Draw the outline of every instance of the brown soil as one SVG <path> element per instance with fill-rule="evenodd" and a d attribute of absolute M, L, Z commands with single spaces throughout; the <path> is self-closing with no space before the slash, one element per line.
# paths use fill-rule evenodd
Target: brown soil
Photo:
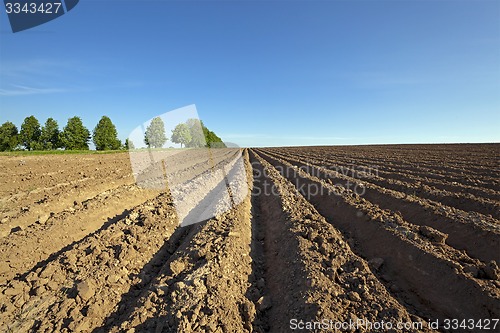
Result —
<path fill-rule="evenodd" d="M 393 329 L 349 328 L 337 331 L 356 332 L 432 332 L 426 321 L 440 319 L 440 332 L 478 332 L 477 328 L 445 330 L 444 319 L 491 319 L 500 317 L 500 202 L 499 178 L 500 145 L 429 145 L 330 147 L 304 147 L 249 149 L 243 151 L 245 173 L 231 179 L 251 189 L 236 203 L 232 192 L 232 208 L 202 222 L 184 227 L 180 226 L 175 203 L 168 188 L 147 189 L 136 185 L 128 154 L 1 157 L 0 206 L 0 332 L 292 332 L 292 323 L 317 323 L 328 319 L 331 324 L 361 321 L 394 324 Z M 182 185 L 195 177 L 212 174 L 215 167 L 229 163 L 239 152 L 220 149 L 210 153 L 210 161 L 196 152 L 169 156 L 168 184 Z M 164 176 L 160 165 L 152 178 L 141 179 L 149 185 Z M 424 327 L 395 329 L 398 323 L 422 322 Z M 219 196 L 207 196 L 205 204 L 221 207 Z M 305 327 L 303 331 L 320 332 L 321 327 Z"/>

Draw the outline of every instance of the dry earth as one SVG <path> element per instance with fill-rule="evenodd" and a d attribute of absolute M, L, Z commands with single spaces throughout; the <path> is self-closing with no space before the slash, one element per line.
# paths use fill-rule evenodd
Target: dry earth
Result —
<path fill-rule="evenodd" d="M 374 325 L 391 323 L 383 328 L 363 326 L 336 330 L 344 332 L 481 332 L 478 327 L 446 328 L 445 319 L 474 320 L 474 324 L 500 318 L 500 193 L 499 186 L 500 144 L 479 145 L 431 145 L 267 148 L 241 150 L 244 171 L 225 184 L 234 200 L 234 181 L 250 189 L 228 209 L 203 222 L 181 227 L 171 191 L 164 186 L 146 189 L 136 184 L 128 154 L 84 155 L 0 156 L 0 332 L 290 332 L 296 323 L 313 324 L 325 319 L 332 325 L 364 320 Z M 239 150 L 219 149 L 210 153 L 210 163 L 202 156 L 190 153 L 165 157 L 171 169 L 168 184 L 189 184 L 193 178 L 206 179 L 215 169 L 233 165 Z M 397 323 L 422 323 L 423 327 L 396 328 Z M 321 327 L 304 327 L 304 331 L 322 332 Z M 211 203 L 219 208 L 221 198 L 214 196 Z M 437 329 L 426 324 L 430 321 L 440 320 Z M 155 180 L 138 178 L 144 184 Z"/>

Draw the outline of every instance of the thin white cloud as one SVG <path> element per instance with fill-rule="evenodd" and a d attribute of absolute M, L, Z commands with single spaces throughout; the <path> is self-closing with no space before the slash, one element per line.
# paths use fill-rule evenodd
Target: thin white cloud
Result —
<path fill-rule="evenodd" d="M 57 62 L 51 59 L 47 60 L 41 59 L 32 59 L 23 61 L 2 61 L 0 64 L 0 96 L 4 96 L 8 97 L 15 96 L 32 95 L 62 93 L 70 90 L 67 88 L 60 88 L 56 86 L 68 86 L 67 82 L 64 82 L 65 78 L 74 76 L 75 72 L 75 64 L 68 61 Z"/>
<path fill-rule="evenodd" d="M 68 90 L 56 88 L 40 88 L 18 85 L 10 85 L 14 88 L 6 89 L 0 88 L 0 96 L 16 96 L 23 95 L 44 94 L 59 93 L 67 91 Z"/>
<path fill-rule="evenodd" d="M 59 61 L 51 59 L 33 59 L 24 61 L 0 61 L 0 96 L 13 96 L 43 94 L 63 93 L 74 92 L 86 92 L 100 90 L 127 88 L 135 88 L 143 85 L 142 82 L 135 80 L 122 81 L 118 82 L 113 80 L 109 81 L 102 78 L 102 74 L 96 68 L 77 62 L 70 60 L 65 60 Z M 99 83 L 97 86 L 92 83 Z"/>
<path fill-rule="evenodd" d="M 0 68 L 0 76 L 4 78 L 20 79 L 23 78 L 31 78 L 35 76 L 52 77 L 57 76 L 62 73 L 79 71 L 77 70 L 83 65 L 78 64 L 73 61 L 60 61 L 40 59 L 31 59 L 33 60 L 15 61 L 2 61 Z"/>

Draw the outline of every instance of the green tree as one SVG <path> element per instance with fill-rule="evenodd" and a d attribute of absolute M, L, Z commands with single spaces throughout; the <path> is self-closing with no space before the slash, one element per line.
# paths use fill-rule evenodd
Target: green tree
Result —
<path fill-rule="evenodd" d="M 165 129 L 163 120 L 159 116 L 152 119 L 150 124 L 147 128 L 145 134 L 144 143 L 149 147 L 157 148 L 161 148 L 168 140 L 165 133 Z"/>
<path fill-rule="evenodd" d="M 116 150 L 120 148 L 121 144 L 120 140 L 117 137 L 117 131 L 115 126 L 109 117 L 103 116 L 99 122 L 96 126 L 93 131 L 93 141 L 96 147 L 96 150 Z"/>
<path fill-rule="evenodd" d="M 186 121 L 186 124 L 189 129 L 191 139 L 187 145 L 185 146 L 194 148 L 201 147 L 205 146 L 206 143 L 203 132 L 203 124 L 199 119 L 191 118 Z"/>
<path fill-rule="evenodd" d="M 40 124 L 38 120 L 33 116 L 26 117 L 23 122 L 21 126 L 21 130 L 19 135 L 21 144 L 28 150 L 32 150 L 36 147 L 40 137 L 41 133 Z"/>
<path fill-rule="evenodd" d="M 16 126 L 11 122 L 6 122 L 0 126 L 0 151 L 9 151 L 14 149 L 18 144 L 18 130 Z"/>
<path fill-rule="evenodd" d="M 42 128 L 40 138 L 40 142 L 42 149 L 56 149 L 61 147 L 59 137 L 60 133 L 59 128 L 57 121 L 52 118 L 48 118 L 45 123 L 45 124 Z"/>
<path fill-rule="evenodd" d="M 129 150 L 131 150 L 135 149 L 135 146 L 133 142 L 127 138 L 125 141 L 124 148 L 124 149 Z"/>
<path fill-rule="evenodd" d="M 61 133 L 60 137 L 63 147 L 67 150 L 88 150 L 89 148 L 88 143 L 90 139 L 90 133 L 88 129 L 84 127 L 82 121 L 79 117 L 75 116 L 76 117 L 69 118 L 67 124 Z"/>
<path fill-rule="evenodd" d="M 183 145 L 187 145 L 191 140 L 191 134 L 189 128 L 186 123 L 181 123 L 176 126 L 172 132 L 171 140 L 175 143 L 181 143 L 181 149 Z"/>
<path fill-rule="evenodd" d="M 219 148 L 226 147 L 222 140 L 215 133 L 204 126 L 203 127 L 203 131 L 207 147 Z"/>

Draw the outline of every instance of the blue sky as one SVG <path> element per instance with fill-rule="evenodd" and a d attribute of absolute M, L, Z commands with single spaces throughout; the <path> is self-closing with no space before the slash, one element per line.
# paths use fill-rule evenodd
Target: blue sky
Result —
<path fill-rule="evenodd" d="M 394 143 L 481 142 L 500 142 L 500 1 L 108 1 L 82 0 L 72 11 L 44 25 L 14 34 L 10 30 L 5 12 L 0 12 L 0 122 L 13 121 L 19 128 L 25 116 L 34 115 L 42 122 L 52 115 L 62 128 L 70 116 L 79 115 L 89 129 L 93 129 L 102 115 L 108 115 L 116 125 L 122 140 L 137 126 L 155 116 L 193 103 L 206 125 L 225 140 L 244 146 Z"/>

